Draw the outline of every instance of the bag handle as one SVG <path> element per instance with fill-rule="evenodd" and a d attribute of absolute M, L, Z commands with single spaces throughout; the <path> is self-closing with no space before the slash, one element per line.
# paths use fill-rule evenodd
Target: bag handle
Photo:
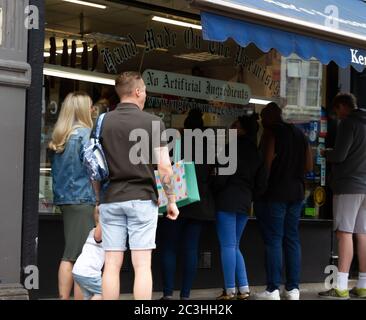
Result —
<path fill-rule="evenodd" d="M 106 114 L 107 113 L 103 113 L 98 117 L 95 131 L 95 135 L 94 137 L 95 139 L 99 139 L 101 131 L 102 123 L 104 118 Z"/>

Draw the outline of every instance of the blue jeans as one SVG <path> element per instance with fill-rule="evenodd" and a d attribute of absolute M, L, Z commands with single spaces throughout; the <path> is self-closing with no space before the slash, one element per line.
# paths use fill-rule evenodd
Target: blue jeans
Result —
<path fill-rule="evenodd" d="M 301 266 L 301 247 L 299 233 L 299 224 L 303 203 L 301 200 L 300 202 L 261 202 L 255 203 L 254 208 L 264 241 L 265 246 L 267 285 L 267 290 L 271 292 L 279 288 L 282 282 L 283 253 L 284 253 L 286 272 L 286 280 L 285 287 L 288 291 L 299 287 Z"/>
<path fill-rule="evenodd" d="M 240 250 L 240 240 L 248 220 L 248 216 L 244 214 L 220 211 L 216 213 L 216 225 L 220 246 L 221 261 L 223 270 L 224 277 L 225 289 L 231 288 L 235 288 L 235 276 L 237 280 L 238 287 L 248 286 L 248 281 L 244 258 Z"/>
<path fill-rule="evenodd" d="M 181 244 L 183 253 L 182 266 L 183 271 L 180 297 L 185 298 L 189 298 L 192 286 L 197 270 L 199 241 L 202 225 L 201 221 L 182 218 L 173 221 L 166 218 L 163 218 L 161 222 L 161 227 L 160 231 L 161 237 L 161 261 L 163 285 L 163 292 L 164 296 L 173 296 L 176 268 L 176 261 L 179 247 Z"/>

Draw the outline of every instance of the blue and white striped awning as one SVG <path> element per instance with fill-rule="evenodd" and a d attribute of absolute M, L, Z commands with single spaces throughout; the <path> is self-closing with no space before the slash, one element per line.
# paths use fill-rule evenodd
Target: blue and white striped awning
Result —
<path fill-rule="evenodd" d="M 315 57 L 325 64 L 333 61 L 343 68 L 352 65 L 356 70 L 361 71 L 366 67 L 366 3 L 362 0 L 245 0 L 193 0 L 193 4 L 201 9 L 201 19 L 204 39 L 221 42 L 231 38 L 244 47 L 252 42 L 265 53 L 274 48 L 285 56 L 295 53 L 304 59 Z"/>

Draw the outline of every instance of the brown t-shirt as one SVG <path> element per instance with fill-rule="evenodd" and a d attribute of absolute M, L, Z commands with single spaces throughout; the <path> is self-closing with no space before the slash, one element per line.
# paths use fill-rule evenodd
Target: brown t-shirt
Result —
<path fill-rule="evenodd" d="M 123 103 L 118 105 L 116 109 L 106 114 L 102 125 L 101 140 L 109 168 L 110 182 L 101 200 L 104 203 L 120 202 L 132 200 L 152 200 L 157 202 L 158 196 L 154 173 L 153 156 L 153 148 L 167 145 L 165 138 L 161 139 L 165 127 L 160 118 L 140 110 L 138 106 L 130 103 Z M 144 159 L 143 163 L 137 164 L 133 163 L 139 159 Z M 135 129 L 140 129 L 135 134 L 129 135 Z"/>

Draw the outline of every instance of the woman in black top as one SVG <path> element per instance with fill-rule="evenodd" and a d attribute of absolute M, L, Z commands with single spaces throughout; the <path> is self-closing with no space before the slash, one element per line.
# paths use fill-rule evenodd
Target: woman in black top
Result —
<path fill-rule="evenodd" d="M 183 255 L 182 264 L 182 282 L 180 290 L 180 299 L 189 299 L 191 289 L 196 273 L 198 261 L 198 249 L 201 230 L 204 223 L 210 220 L 214 220 L 215 215 L 214 202 L 213 196 L 209 186 L 210 174 L 210 166 L 207 165 L 205 159 L 202 164 L 195 164 L 198 187 L 201 201 L 179 208 L 180 212 L 179 219 L 174 221 L 166 219 L 161 219 L 160 223 L 161 259 L 163 287 L 163 299 L 173 299 L 174 283 L 176 271 L 176 263 L 179 246 L 182 246 Z M 196 109 L 192 109 L 189 114 L 184 123 L 184 129 L 204 129 L 203 124 L 202 113 Z M 207 151 L 203 143 L 203 154 Z M 191 159 L 195 160 L 194 150 Z M 184 146 L 183 140 L 181 145 Z"/>
<path fill-rule="evenodd" d="M 249 285 L 243 256 L 240 250 L 240 240 L 244 231 L 248 219 L 248 215 L 251 209 L 251 204 L 254 193 L 260 193 L 265 190 L 266 178 L 266 173 L 264 169 L 263 163 L 255 142 L 257 128 L 256 124 L 256 120 L 251 117 L 240 117 L 231 127 L 237 130 L 237 170 L 233 175 L 227 176 L 217 176 L 215 183 L 216 215 L 217 234 L 219 239 L 221 255 L 221 259 L 224 276 L 225 288 L 223 294 L 217 299 L 235 299 L 236 284 L 239 289 L 237 299 L 247 299 L 249 296 Z M 237 283 L 234 282 L 236 277 Z"/>

